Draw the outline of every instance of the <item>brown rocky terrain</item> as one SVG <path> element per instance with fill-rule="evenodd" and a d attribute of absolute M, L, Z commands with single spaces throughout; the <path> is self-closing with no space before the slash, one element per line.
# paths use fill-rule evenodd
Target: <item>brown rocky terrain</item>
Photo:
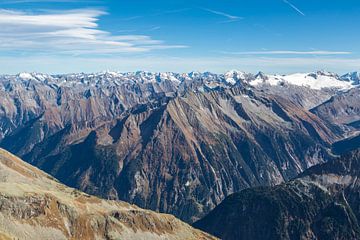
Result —
<path fill-rule="evenodd" d="M 0 239 L 50 239 L 54 240 L 61 239 L 80 239 L 84 240 L 105 239 L 182 239 L 216 239 L 209 235 L 194 229 L 172 216 L 141 209 L 136 206 L 121 202 L 103 200 L 83 193 L 77 190 L 64 186 L 48 175 L 24 162 L 6 151 L 0 149 Z"/>
<path fill-rule="evenodd" d="M 359 203 L 360 199 L 360 184 L 359 180 L 360 172 L 360 151 L 358 150 L 347 154 L 340 158 L 310 168 L 293 180 L 287 183 L 272 187 L 262 187 L 246 189 L 227 198 L 208 215 L 193 225 L 225 240 L 276 239 L 280 240 L 301 239 L 328 240 L 360 239 L 360 227 L 359 223 L 360 215 Z"/>
<path fill-rule="evenodd" d="M 332 97 L 328 100 L 316 107 L 310 110 L 315 114 L 325 121 L 335 124 L 339 127 L 340 130 L 351 135 L 354 133 L 354 130 L 360 130 L 360 88 L 356 88 L 340 93 Z"/>
<path fill-rule="evenodd" d="M 149 209 L 172 214 L 188 222 L 193 222 L 203 216 L 230 194 L 252 186 L 277 184 L 294 177 L 307 168 L 333 157 L 330 151 L 331 144 L 342 138 L 342 132 L 334 132 L 331 125 L 302 106 L 299 101 L 290 101 L 289 97 L 253 88 L 238 79 L 236 83 L 230 85 L 221 77 L 209 73 L 181 75 L 154 75 L 142 73 L 117 77 L 108 73 L 98 76 L 81 75 L 77 76 L 37 77 L 25 80 L 8 77 L 1 81 L 0 108 L 0 119 L 1 129 L 0 146 L 20 156 L 28 162 L 46 171 L 67 185 L 104 198 L 123 200 Z M 140 74 L 141 79 L 134 78 Z"/>
<path fill-rule="evenodd" d="M 332 97 L 327 101 L 312 109 L 310 111 L 315 114 L 325 122 L 331 128 L 333 132 L 339 133 L 344 137 L 332 144 L 332 149 L 333 153 L 338 154 L 343 154 L 356 149 L 360 148 L 360 88 L 355 88 L 348 91 L 342 92 Z"/>

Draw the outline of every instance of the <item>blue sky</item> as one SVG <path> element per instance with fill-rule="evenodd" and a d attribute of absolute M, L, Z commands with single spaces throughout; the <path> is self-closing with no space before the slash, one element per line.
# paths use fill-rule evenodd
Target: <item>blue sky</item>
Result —
<path fill-rule="evenodd" d="M 143 70 L 156 71 L 174 71 L 178 72 L 201 71 L 223 72 L 232 68 L 251 72 L 263 71 L 271 73 L 283 73 L 313 71 L 322 69 L 341 73 L 360 69 L 360 34 L 358 27 L 360 20 L 360 0 L 263 0 L 185 1 L 175 0 L 169 1 L 77 0 L 0 0 L 0 73 L 14 73 L 24 71 L 32 71 L 52 73 L 83 72 L 94 72 L 106 70 L 129 71 Z"/>

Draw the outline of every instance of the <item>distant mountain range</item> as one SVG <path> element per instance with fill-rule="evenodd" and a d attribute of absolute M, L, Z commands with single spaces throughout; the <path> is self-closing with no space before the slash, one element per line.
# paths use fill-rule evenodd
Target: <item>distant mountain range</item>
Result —
<path fill-rule="evenodd" d="M 195 72 L 186 74 L 141 72 L 129 73 L 106 72 L 94 74 L 49 75 L 37 73 L 23 73 L 16 75 L 4 75 L 0 78 L 0 147 L 4 148 L 59 179 L 63 183 L 95 195 L 111 199 L 118 199 L 137 204 L 141 207 L 172 214 L 190 223 L 202 218 L 230 194 L 254 186 L 275 185 L 295 177 L 309 167 L 335 158 L 337 154 L 357 148 L 356 141 L 350 149 L 345 149 L 341 143 L 356 138 L 359 132 L 359 74 L 351 73 L 341 76 L 326 72 L 285 75 L 250 74 L 238 71 L 230 71 L 224 74 L 201 73 Z"/>
<path fill-rule="evenodd" d="M 127 82 L 136 82 L 141 84 L 152 83 L 158 83 L 170 81 L 176 86 L 187 81 L 201 81 L 206 87 L 211 88 L 227 85 L 232 86 L 240 82 L 249 84 L 253 86 L 257 86 L 262 84 L 277 85 L 281 85 L 288 84 L 307 87 L 318 90 L 328 88 L 345 89 L 349 89 L 360 84 L 360 72 L 355 72 L 347 73 L 341 76 L 334 73 L 323 71 L 319 71 L 311 73 L 298 73 L 286 75 L 269 75 L 262 72 L 254 74 L 244 72 L 235 70 L 231 70 L 223 74 L 216 74 L 208 72 L 203 73 L 199 72 L 182 73 L 182 74 L 170 72 L 158 73 L 142 71 L 125 73 L 108 71 L 99 73 L 86 74 L 86 73 L 51 75 L 39 73 L 28 73 L 24 72 L 16 75 L 1 75 L 2 80 L 37 81 L 42 81 L 55 84 L 61 86 L 67 86 L 79 84 L 119 84 L 123 84 Z M 199 90 L 203 90 L 201 87 Z"/>

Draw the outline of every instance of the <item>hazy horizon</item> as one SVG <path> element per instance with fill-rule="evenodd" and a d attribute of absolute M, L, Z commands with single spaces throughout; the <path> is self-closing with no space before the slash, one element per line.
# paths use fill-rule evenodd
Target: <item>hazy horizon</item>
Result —
<path fill-rule="evenodd" d="M 355 72 L 360 72 L 356 69 L 345 72 L 341 72 L 329 71 L 325 69 L 319 69 L 311 71 L 307 71 L 281 72 L 267 72 L 262 70 L 249 72 L 250 71 L 246 71 L 239 69 L 230 69 L 222 72 L 206 71 L 198 71 L 196 70 L 179 72 L 177 71 L 155 71 L 143 70 L 125 71 L 121 71 L 114 69 L 116 70 L 110 70 L 90 71 L 86 72 L 82 71 L 76 72 L 51 72 L 29 71 L 22 71 L 10 73 L 1 73 L 0 71 L 0 75 L 18 75 L 22 73 L 26 73 L 33 74 L 35 73 L 40 74 L 44 74 L 53 76 L 58 75 L 83 74 L 92 74 L 111 73 L 111 72 L 124 74 L 127 73 L 145 72 L 156 73 L 166 73 L 187 74 L 193 72 L 205 73 L 210 72 L 208 73 L 219 74 L 224 74 L 227 72 L 236 71 L 243 72 L 255 75 L 261 72 L 266 74 L 273 75 L 289 75 L 299 73 L 314 73 L 323 71 L 336 74 L 340 76 L 344 75 L 345 74 Z"/>

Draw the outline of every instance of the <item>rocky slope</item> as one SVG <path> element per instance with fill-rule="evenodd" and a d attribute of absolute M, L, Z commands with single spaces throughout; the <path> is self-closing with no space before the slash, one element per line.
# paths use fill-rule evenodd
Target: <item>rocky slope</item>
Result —
<path fill-rule="evenodd" d="M 342 139 L 342 132 L 333 131 L 333 126 L 309 111 L 301 103 L 309 94 L 313 94 L 312 90 L 295 100 L 289 95 L 282 96 L 274 91 L 265 91 L 249 84 L 254 75 L 233 71 L 223 75 L 204 73 L 176 74 L 172 73 L 155 74 L 144 72 L 122 74 L 118 73 L 82 74 L 51 76 L 36 74 L 21 74 L 17 76 L 4 76 L 0 82 L 0 140 L 0 146 L 22 157 L 28 162 L 44 170 L 68 185 L 105 198 L 124 200 L 146 208 L 173 214 L 191 223 L 203 216 L 230 194 L 251 186 L 277 184 L 295 176 L 307 168 L 331 158 L 330 147 L 332 143 Z"/>
<path fill-rule="evenodd" d="M 0 149 L 0 239 L 60 239 L 80 239 L 84 240 L 103 239 L 192 239 L 216 239 L 209 235 L 194 229 L 172 216 L 145 210 L 123 202 L 107 201 L 85 194 L 77 190 L 64 186 L 48 175 L 22 161 L 4 150 Z"/>
<path fill-rule="evenodd" d="M 261 72 L 251 78 L 247 78 L 247 83 L 256 88 L 265 92 L 281 96 L 293 102 L 306 109 L 312 109 L 325 102 L 338 93 L 344 92 L 359 86 L 358 73 L 349 73 L 342 76 L 332 73 L 321 71 L 311 73 L 299 73 L 287 75 L 268 75 Z"/>
<path fill-rule="evenodd" d="M 323 120 L 328 125 L 333 132 L 343 135 L 342 139 L 333 143 L 332 148 L 333 153 L 338 154 L 343 154 L 352 150 L 354 150 L 360 147 L 360 88 L 356 88 L 340 93 L 330 98 L 329 100 L 310 110 L 313 113 Z M 349 77 L 353 77 L 358 75 L 351 74 Z"/>
<path fill-rule="evenodd" d="M 332 151 L 334 154 L 341 155 L 354 150 L 360 148 L 360 134 L 343 139 L 332 144 Z"/>
<path fill-rule="evenodd" d="M 35 145 L 29 153 L 23 155 L 24 159 L 53 175 L 66 184 L 106 198 L 119 199 L 138 204 L 142 207 L 172 213 L 187 221 L 192 221 L 206 213 L 229 194 L 250 186 L 276 184 L 292 177 L 305 169 L 330 157 L 326 148 L 335 137 L 316 116 L 280 98 L 251 95 L 239 89 L 233 89 L 228 91 L 205 93 L 190 93 L 186 96 L 172 99 L 162 105 L 141 107 L 133 110 L 117 120 L 89 130 L 78 142 L 69 145 L 67 140 L 72 129 L 68 127 Z M 13 139 L 27 135 L 20 131 Z M 9 138 L 3 143 L 16 143 Z M 28 125 L 25 131 L 33 127 Z M 6 145 L 9 150 L 12 145 Z"/>
<path fill-rule="evenodd" d="M 360 175 L 360 151 L 355 151 L 340 158 L 308 169 L 297 178 L 287 183 L 272 187 L 251 188 L 232 195 L 227 198 L 207 216 L 195 224 L 195 226 L 223 239 L 324 239 L 360 239 L 360 228 L 359 224 L 360 214 L 359 202 L 360 198 L 360 183 L 358 179 Z"/>
<path fill-rule="evenodd" d="M 353 134 L 354 130 L 360 130 L 360 124 L 359 126 L 360 118 L 360 88 L 355 88 L 335 95 L 328 100 L 316 107 L 310 110 L 315 114 L 325 121 L 338 125 L 341 130 L 345 132 L 349 132 L 349 134 Z"/>

